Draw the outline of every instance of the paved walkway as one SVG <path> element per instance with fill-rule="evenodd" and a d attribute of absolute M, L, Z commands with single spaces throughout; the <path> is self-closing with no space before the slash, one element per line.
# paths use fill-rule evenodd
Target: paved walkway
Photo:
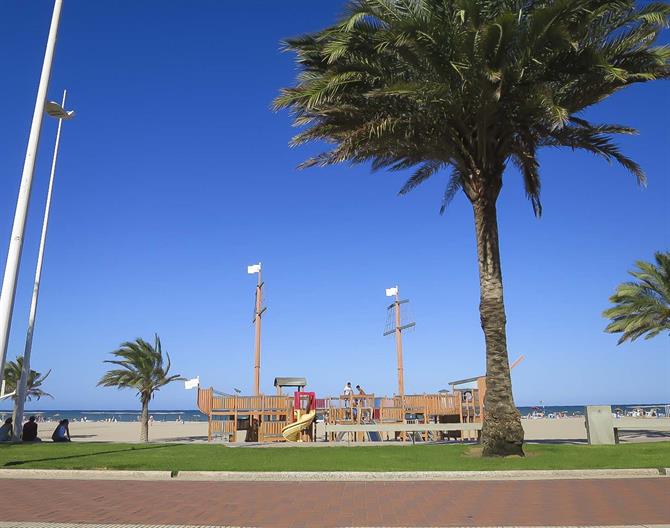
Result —
<path fill-rule="evenodd" d="M 0 521 L 13 522 L 19 521 L 63 523 L 162 525 L 252 526 L 256 527 L 423 526 L 649 525 L 670 524 L 670 478 L 637 479 L 450 482 L 201 482 L 42 480 L 0 479 Z"/>

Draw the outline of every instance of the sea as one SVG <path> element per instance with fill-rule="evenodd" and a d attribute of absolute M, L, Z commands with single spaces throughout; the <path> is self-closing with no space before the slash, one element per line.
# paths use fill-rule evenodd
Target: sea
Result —
<path fill-rule="evenodd" d="M 137 410 L 32 410 L 25 410 L 25 416 L 35 415 L 39 421 L 58 421 L 62 419 L 67 419 L 72 422 L 88 421 L 93 422 L 137 422 L 141 413 Z M 149 415 L 157 422 L 206 422 L 208 417 L 197 410 L 152 410 Z M 552 417 L 556 415 L 571 416 L 580 416 L 585 414 L 585 405 L 567 405 L 565 406 L 527 406 L 519 407 L 520 414 L 525 417 L 541 412 L 546 416 Z M 612 405 L 612 410 L 621 409 L 622 415 L 641 407 L 645 408 L 656 407 L 660 413 L 664 413 L 666 404 L 630 404 Z M 11 415 L 11 410 L 1 410 L 0 419 L 4 420 L 4 418 Z"/>

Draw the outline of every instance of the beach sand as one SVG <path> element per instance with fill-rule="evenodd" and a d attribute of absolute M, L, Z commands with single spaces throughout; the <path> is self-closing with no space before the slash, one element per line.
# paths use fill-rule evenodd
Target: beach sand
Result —
<path fill-rule="evenodd" d="M 583 417 L 571 417 L 569 418 L 553 419 L 543 418 L 522 420 L 527 441 L 586 442 L 586 431 Z M 137 422 L 74 422 L 69 424 L 72 441 L 139 442 L 140 427 Z M 206 422 L 152 422 L 149 429 L 150 440 L 154 442 L 176 442 L 197 443 L 206 442 L 208 426 Z M 655 433 L 629 431 L 620 433 L 622 441 L 643 441 L 670 440 L 670 433 Z M 39 423 L 39 437 L 48 440 L 57 422 Z"/>

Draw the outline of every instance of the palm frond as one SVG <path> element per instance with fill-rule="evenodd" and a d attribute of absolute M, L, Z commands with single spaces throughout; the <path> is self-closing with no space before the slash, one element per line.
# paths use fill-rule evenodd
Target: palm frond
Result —
<path fill-rule="evenodd" d="M 670 336 L 670 252 L 656 252 L 655 257 L 655 264 L 642 261 L 636 263 L 637 269 L 629 272 L 636 280 L 620 284 L 609 300 L 614 305 L 603 312 L 603 316 L 611 320 L 605 330 L 610 333 L 621 333 L 618 344 L 628 340 L 633 341 L 642 336 L 648 339 L 666 331 Z"/>
<path fill-rule="evenodd" d="M 131 342 L 124 342 L 121 347 L 111 354 L 116 358 L 103 361 L 122 368 L 108 370 L 99 380 L 98 386 L 135 389 L 142 398 L 151 399 L 154 392 L 169 383 L 185 379 L 179 375 L 169 375 L 171 364 L 169 354 L 165 353 L 166 361 L 164 359 L 160 337 L 155 333 L 153 345 L 139 338 Z"/>
<path fill-rule="evenodd" d="M 282 89 L 273 106 L 276 110 L 289 109 L 300 131 L 291 143 L 295 146 L 310 142 L 326 142 L 330 148 L 300 164 L 302 168 L 343 163 L 371 163 L 373 169 L 412 170 L 399 194 L 411 191 L 442 167 L 455 167 L 463 177 L 479 180 L 472 190 L 496 186 L 501 173 L 511 160 L 523 175 L 526 193 L 537 216 L 541 215 L 541 173 L 536 150 L 546 146 L 585 150 L 621 165 L 644 184 L 645 178 L 641 167 L 621 151 L 613 135 L 632 132 L 631 128 L 612 125 L 593 126 L 579 117 L 581 112 L 629 85 L 670 77 L 670 48 L 655 44 L 670 18 L 670 7 L 661 1 L 638 6 L 633 0 L 471 1 L 413 0 L 349 0 L 342 20 L 321 31 L 287 40 L 284 48 L 295 53 L 300 71 L 295 85 Z"/>

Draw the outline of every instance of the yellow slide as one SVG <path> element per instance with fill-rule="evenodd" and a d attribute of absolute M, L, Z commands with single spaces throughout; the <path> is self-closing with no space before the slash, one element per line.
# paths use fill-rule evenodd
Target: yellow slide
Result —
<path fill-rule="evenodd" d="M 295 422 L 288 425 L 282 429 L 282 435 L 287 441 L 296 442 L 300 437 L 300 432 L 310 426 L 316 417 L 316 411 L 312 411 L 303 415 Z"/>

